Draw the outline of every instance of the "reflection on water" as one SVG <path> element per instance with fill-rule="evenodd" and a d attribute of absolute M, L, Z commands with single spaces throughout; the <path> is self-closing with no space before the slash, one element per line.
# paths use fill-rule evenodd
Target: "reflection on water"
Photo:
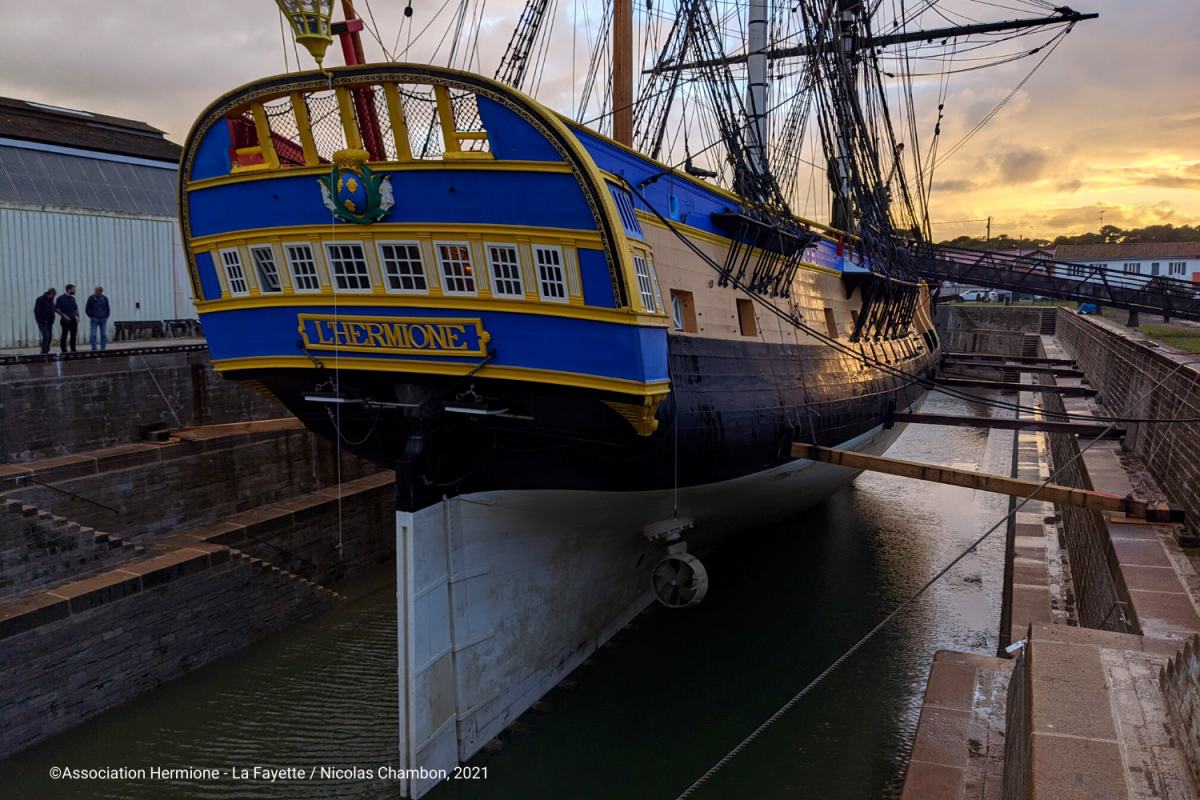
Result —
<path fill-rule="evenodd" d="M 443 784 L 428 795 L 433 800 L 545 800 L 608 798 L 670 800 L 694 780 L 1004 513 L 1007 501 L 964 489 L 865 474 L 850 488 L 802 516 L 737 536 L 709 556 L 710 592 L 702 605 L 679 613 L 653 608 L 573 676 L 578 687 L 550 693 L 546 710 L 499 753 L 480 755 L 472 764 L 487 767 L 487 780 Z M 0 795 L 15 798 L 394 798 L 395 784 L 384 781 L 191 782 L 49 781 L 51 766 L 90 767 L 363 767 L 397 766 L 397 707 L 394 585 L 386 584 L 344 608 L 277 635 L 0 764 Z M 940 647 L 994 654 L 1003 563 L 1001 530 L 717 775 L 695 798 L 868 798 L 897 796 L 931 658 Z M 888 455 L 1000 472 L 1012 453 L 983 431 L 929 426 L 906 431 Z M 936 394 L 925 405 L 928 413 L 967 414 L 981 410 Z"/>

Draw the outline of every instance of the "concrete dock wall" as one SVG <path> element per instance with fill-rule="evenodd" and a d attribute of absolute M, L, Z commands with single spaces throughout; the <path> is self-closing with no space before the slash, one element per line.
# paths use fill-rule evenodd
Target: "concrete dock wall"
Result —
<path fill-rule="evenodd" d="M 1062 534 L 1068 552 L 1079 625 L 1089 628 L 1100 628 L 1125 633 L 1141 633 L 1136 618 L 1103 517 L 1099 512 L 1073 506 L 1057 505 L 1057 510 L 1062 519 Z M 1047 433 L 1046 438 L 1055 472 L 1054 482 L 1060 485 L 1089 490 L 1095 489 L 1080 455 L 1079 441 L 1075 435 Z M 1042 395 L 1042 404 L 1047 412 L 1063 414 L 1067 411 L 1060 395 L 1047 393 Z M 1118 603 L 1124 603 L 1125 614 L 1118 613 Z M 1055 382 L 1048 376 L 1038 376 L 1047 383 Z"/>
<path fill-rule="evenodd" d="M 266 635 L 328 608 L 339 599 L 335 594 L 228 548 L 198 544 L 186 549 L 25 598 L 0 612 L 0 759 L 215 659 L 233 652 Z"/>
<path fill-rule="evenodd" d="M 1025 333 L 1038 333 L 1043 309 L 1029 309 L 999 306 L 995 307 L 967 306 L 955 304 L 940 304 L 935 311 L 935 324 L 942 340 L 944 349 L 949 352 L 984 353 L 1011 356 L 1021 356 Z"/>
<path fill-rule="evenodd" d="M 1111 414 L 1144 419 L 1194 419 L 1200 417 L 1200 357 L 1146 346 L 1149 338 L 1101 319 L 1080 316 L 1061 308 L 1057 320 L 1057 338 L 1087 376 L 1088 382 L 1099 391 L 1104 408 Z M 1172 500 L 1183 505 L 1189 519 L 1189 535 L 1196 536 L 1199 532 L 1196 526 L 1200 516 L 1200 423 L 1192 421 L 1169 424 L 1128 424 L 1124 447 L 1142 459 L 1157 482 Z"/>
<path fill-rule="evenodd" d="M 206 348 L 191 351 L 140 355 L 111 351 L 101 358 L 0 365 L 0 463 L 21 462 L 44 456 L 60 455 L 140 440 L 146 427 L 158 422 L 172 428 L 291 416 L 286 409 L 245 386 L 224 380 L 212 368 Z"/>
<path fill-rule="evenodd" d="M 286 429 L 197 441 L 177 441 L 162 445 L 145 443 L 0 469 L 3 495 L 102 530 L 135 538 L 215 524 L 228 516 L 335 486 L 339 478 L 336 446 L 296 425 Z M 380 472 L 379 467 L 342 450 L 340 480 L 349 481 Z M 28 467 L 29 479 L 21 480 L 19 473 Z"/>

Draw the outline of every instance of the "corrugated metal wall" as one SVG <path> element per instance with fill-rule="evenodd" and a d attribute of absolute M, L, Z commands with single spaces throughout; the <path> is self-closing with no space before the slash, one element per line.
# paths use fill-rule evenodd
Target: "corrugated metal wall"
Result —
<path fill-rule="evenodd" d="M 52 286 L 61 294 L 66 283 L 76 284 L 81 316 L 79 339 L 81 346 L 89 335 L 89 324 L 82 307 L 96 285 L 102 285 L 112 307 L 108 336 L 113 337 L 112 321 L 177 319 L 175 262 L 178 222 L 172 219 L 100 212 L 51 211 L 0 203 L 0 348 L 37 346 L 40 336 L 33 315 L 34 300 Z"/>

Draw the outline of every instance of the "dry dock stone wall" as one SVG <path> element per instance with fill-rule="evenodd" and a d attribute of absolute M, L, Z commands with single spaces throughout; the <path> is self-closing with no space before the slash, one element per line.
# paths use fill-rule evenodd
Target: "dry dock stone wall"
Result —
<path fill-rule="evenodd" d="M 234 652 L 261 637 L 322 611 L 339 601 L 338 595 L 223 546 L 199 545 L 26 598 L 0 615 L 0 759 L 213 660 Z"/>
<path fill-rule="evenodd" d="M 1163 419 L 1194 419 L 1200 417 L 1200 356 L 1168 352 L 1148 347 L 1144 336 L 1126 331 L 1110 323 L 1082 317 L 1061 308 L 1057 320 L 1057 338 L 1078 364 L 1110 413 L 1122 413 L 1132 418 Z M 1129 424 L 1124 446 L 1144 462 L 1159 485 L 1172 501 L 1183 505 L 1187 514 L 1190 537 L 1195 537 L 1200 516 L 1200 423 L 1192 421 L 1169 424 Z"/>
<path fill-rule="evenodd" d="M 173 428 L 285 417 L 291 412 L 246 386 L 224 380 L 212 369 L 207 348 L 193 351 L 139 355 L 109 350 L 104 357 L 64 361 L 51 361 L 0 365 L 0 463 L 22 462 L 45 456 L 64 454 L 140 440 L 145 429 L 156 423 Z"/>
<path fill-rule="evenodd" d="M 55 474 L 36 473 L 32 477 L 51 488 L 11 477 L 0 486 L 5 496 L 98 529 L 135 539 L 213 524 L 223 518 L 334 486 L 338 483 L 338 449 L 333 444 L 297 426 L 286 429 L 197 441 L 179 441 L 161 445 L 128 445 L 103 454 L 81 454 L 76 459 L 66 459 Z M 379 472 L 379 467 L 341 450 L 341 481 L 350 481 Z M 0 471 L 16 471 L 14 465 Z"/>

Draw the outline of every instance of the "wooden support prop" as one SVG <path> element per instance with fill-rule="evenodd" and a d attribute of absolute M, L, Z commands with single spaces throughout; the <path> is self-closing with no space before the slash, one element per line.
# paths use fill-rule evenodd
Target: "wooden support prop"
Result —
<path fill-rule="evenodd" d="M 1051 433 L 1076 434 L 1083 438 L 1119 439 L 1125 435 L 1125 430 L 1121 428 L 1112 428 L 1099 424 L 1074 423 L 1043 420 L 940 415 L 900 412 L 894 412 L 892 416 L 895 422 L 971 427 L 1010 430 L 1027 430 Z"/>
<path fill-rule="evenodd" d="M 989 369 L 994 370 L 1001 369 L 1024 372 L 1034 374 L 1048 374 L 1055 377 L 1070 378 L 1085 378 L 1086 374 L 1079 370 L 1063 367 L 1022 365 L 1006 365 L 998 363 L 986 363 L 947 361 L 943 366 L 948 369 Z"/>
<path fill-rule="evenodd" d="M 1146 519 L 1160 523 L 1183 522 L 1182 508 L 1166 503 L 1151 503 L 1135 497 L 1123 497 L 1052 484 L 1043 486 L 1040 482 L 1030 481 L 888 458 L 794 442 L 791 453 L 794 458 L 808 459 L 858 470 L 866 470 L 1025 498 L 1036 493 L 1035 499 L 1102 512 L 1122 513 L 1129 517 Z"/>
<path fill-rule="evenodd" d="M 1003 381 L 976 379 L 965 379 L 938 377 L 933 380 L 937 384 L 953 388 L 971 388 L 1049 393 L 1072 397 L 1092 397 L 1098 394 L 1097 390 L 1081 386 L 1063 386 L 1011 383 Z"/>
<path fill-rule="evenodd" d="M 944 353 L 943 358 L 947 360 L 957 360 L 991 362 L 1010 362 L 1022 364 L 1034 364 L 1067 366 L 1076 364 L 1075 359 L 1049 358 L 1022 356 L 1010 356 L 987 354 L 957 353 Z"/>

